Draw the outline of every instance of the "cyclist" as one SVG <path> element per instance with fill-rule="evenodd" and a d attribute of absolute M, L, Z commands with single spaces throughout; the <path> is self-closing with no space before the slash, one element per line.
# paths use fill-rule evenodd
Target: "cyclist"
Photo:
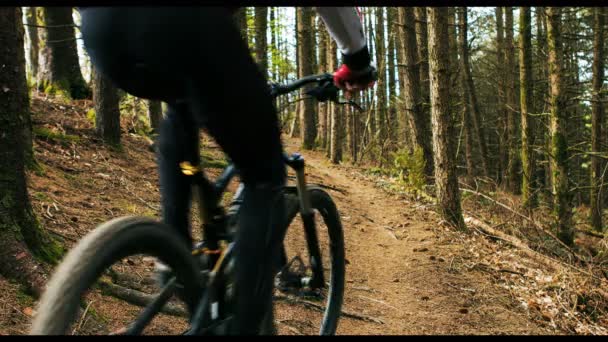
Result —
<path fill-rule="evenodd" d="M 186 160 L 196 165 L 199 154 L 198 150 L 199 128 L 205 128 L 237 166 L 244 188 L 244 199 L 240 212 L 235 247 L 235 317 L 231 331 L 237 334 L 257 335 L 264 314 L 272 308 L 273 271 L 271 266 L 278 255 L 281 238 L 275 231 L 281 227 L 276 218 L 285 217 L 281 191 L 286 177 L 278 119 L 265 77 L 255 63 L 232 18 L 235 8 L 214 7 L 79 7 L 82 19 L 81 31 L 85 47 L 97 70 L 113 81 L 115 85 L 136 96 L 166 102 L 169 107 L 160 129 L 158 154 L 163 222 L 176 229 L 190 247 L 192 242 L 188 220 L 191 190 L 187 177 L 182 174 L 179 163 Z M 318 7 L 317 11 L 341 51 L 343 64 L 334 74 L 334 81 L 337 86 L 348 91 L 357 91 L 373 85 L 373 69 L 358 13 L 353 7 Z M 157 270 L 164 271 L 161 264 Z"/>

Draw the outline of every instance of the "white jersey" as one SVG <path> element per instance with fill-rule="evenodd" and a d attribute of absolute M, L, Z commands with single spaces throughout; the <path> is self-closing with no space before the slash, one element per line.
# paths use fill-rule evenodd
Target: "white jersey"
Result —
<path fill-rule="evenodd" d="M 317 12 L 323 21 L 330 35 L 336 42 L 341 52 L 345 55 L 350 55 L 359 51 L 366 46 L 366 42 L 360 18 L 356 8 L 354 7 L 316 7 Z"/>

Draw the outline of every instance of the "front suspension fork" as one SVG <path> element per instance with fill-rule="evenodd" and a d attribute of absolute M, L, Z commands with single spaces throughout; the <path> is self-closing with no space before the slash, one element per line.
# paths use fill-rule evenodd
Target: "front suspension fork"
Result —
<path fill-rule="evenodd" d="M 300 207 L 300 214 L 302 218 L 309 255 L 311 268 L 313 272 L 313 276 L 309 283 L 302 285 L 307 285 L 313 288 L 322 288 L 325 282 L 323 271 L 323 266 L 315 222 L 315 214 L 311 204 L 310 195 L 307 190 L 304 167 L 304 159 L 299 155 L 294 155 L 292 161 L 291 165 L 294 169 L 296 173 L 296 182 Z M 283 256 L 285 252 L 283 246 Z"/>

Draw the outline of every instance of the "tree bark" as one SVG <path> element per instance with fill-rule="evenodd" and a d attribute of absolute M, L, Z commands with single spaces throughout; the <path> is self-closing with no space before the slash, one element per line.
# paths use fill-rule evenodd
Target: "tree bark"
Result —
<path fill-rule="evenodd" d="M 396 117 L 397 113 L 396 100 L 395 54 L 396 37 L 398 31 L 395 25 L 395 20 L 397 16 L 397 7 L 387 7 L 388 49 L 387 53 L 388 59 L 387 67 L 388 73 L 388 109 L 387 124 L 388 134 L 392 144 L 396 144 L 397 138 L 396 125 L 397 121 Z"/>
<path fill-rule="evenodd" d="M 161 101 L 153 100 L 148 100 L 148 115 L 153 133 L 157 134 L 159 133 L 160 125 L 163 117 L 162 110 L 162 105 Z"/>
<path fill-rule="evenodd" d="M 95 70 L 93 77 L 93 94 L 93 100 L 95 105 L 96 121 L 96 133 L 103 139 L 105 143 L 116 145 L 120 145 L 120 121 L 119 102 L 117 88 L 103 75 Z"/>
<path fill-rule="evenodd" d="M 459 47 L 462 81 L 464 105 L 466 113 L 463 118 L 470 118 L 471 126 L 472 130 L 469 130 L 469 133 L 474 135 L 475 139 L 470 139 L 476 141 L 480 157 L 481 174 L 486 178 L 489 174 L 489 170 L 487 162 L 487 148 L 485 140 L 485 135 L 483 130 L 479 108 L 477 101 L 474 84 L 472 79 L 467 36 L 467 7 L 461 7 L 458 12 L 459 20 Z"/>
<path fill-rule="evenodd" d="M 519 175 L 520 164 L 519 143 L 519 126 L 517 102 L 515 88 L 516 87 L 514 75 L 515 73 L 513 29 L 513 7 L 505 7 L 505 68 L 506 66 L 505 78 L 507 83 L 506 88 L 506 96 L 508 132 L 508 152 L 507 183 L 507 189 L 514 194 L 520 194 L 521 181 Z"/>
<path fill-rule="evenodd" d="M 84 80 L 80 69 L 75 34 L 74 24 L 71 7 L 44 7 L 44 23 L 47 31 L 45 45 L 41 52 L 45 55 L 46 65 L 41 75 L 42 90 L 53 93 L 59 92 L 68 97 L 74 99 L 82 99 L 91 97 L 91 91 Z M 58 25 L 62 27 L 52 27 Z"/>
<path fill-rule="evenodd" d="M 460 202 L 460 196 L 456 172 L 454 134 L 453 126 L 449 111 L 449 51 L 448 28 L 448 9 L 444 7 L 427 7 L 428 31 L 429 73 L 431 97 L 432 127 L 432 132 L 434 155 L 436 192 L 440 215 L 449 223 L 462 230 L 467 230 L 463 220 Z"/>
<path fill-rule="evenodd" d="M 265 76 L 267 76 L 268 70 L 267 45 L 267 41 L 266 37 L 267 31 L 267 23 L 268 7 L 255 7 L 255 49 L 256 59 L 257 63 Z"/>
<path fill-rule="evenodd" d="M 427 20 L 426 7 L 414 7 L 415 15 L 416 38 L 418 50 L 417 49 L 418 58 L 418 62 L 420 66 L 420 73 L 421 95 L 424 105 L 422 110 L 428 114 L 430 106 L 429 93 L 430 89 L 429 84 L 429 62 L 428 55 Z"/>
<path fill-rule="evenodd" d="M 521 157 L 523 174 L 521 187 L 522 193 L 522 206 L 525 208 L 533 208 L 536 204 L 533 176 L 535 168 L 535 163 L 532 148 L 534 141 L 534 132 L 533 119 L 530 113 L 533 101 L 532 95 L 532 51 L 531 16 L 530 7 L 520 7 L 519 28 L 520 28 L 519 43 L 519 60 L 520 90 L 521 114 L 522 133 L 521 136 Z"/>
<path fill-rule="evenodd" d="M 508 134 L 507 116 L 508 118 L 507 109 L 505 103 L 506 94 L 505 69 L 505 49 L 504 22 L 503 7 L 497 6 L 495 9 L 495 15 L 497 32 L 496 39 L 496 60 L 497 64 L 496 71 L 498 95 L 497 98 L 497 109 L 499 140 L 498 177 L 498 183 L 504 182 L 508 167 L 509 154 L 507 141 L 509 137 Z"/>
<path fill-rule="evenodd" d="M 327 51 L 327 40 L 330 39 L 326 30 L 322 22 L 319 32 L 319 40 L 318 44 L 319 48 L 319 60 L 317 73 L 329 72 L 330 70 L 328 66 Z M 318 146 L 324 149 L 327 147 L 327 123 L 328 103 L 327 102 L 323 103 L 319 103 L 318 106 Z"/>
<path fill-rule="evenodd" d="M 342 160 L 342 158 L 343 116 L 342 106 L 339 106 L 332 103 L 330 106 L 330 115 L 331 119 L 330 130 L 330 152 L 329 156 L 332 163 L 337 164 Z M 330 70 L 334 70 L 338 67 L 337 54 L 338 51 L 336 42 L 330 39 L 328 52 L 329 54 L 328 59 Z"/>
<path fill-rule="evenodd" d="M 551 134 L 551 158 L 552 180 L 554 200 L 554 218 L 560 240 L 568 245 L 572 245 L 574 236 L 571 219 L 572 214 L 570 205 L 571 200 L 568 187 L 568 148 L 565 125 L 568 118 L 566 111 L 562 80 L 563 64 L 563 54 L 560 30 L 561 8 L 557 7 L 547 7 L 546 13 L 547 19 L 547 29 L 549 77 L 551 92 L 550 100 L 551 104 L 550 130 Z"/>
<path fill-rule="evenodd" d="M 43 268 L 33 256 L 55 263 L 63 252 L 40 226 L 32 209 L 27 190 L 25 167 L 25 136 L 23 135 L 24 125 L 29 119 L 29 105 L 25 66 L 24 35 L 21 7 L 0 7 L 0 45 L 3 49 L 0 59 L 0 118 L 0 274 L 21 283 L 35 295 L 40 295 L 46 281 Z"/>
<path fill-rule="evenodd" d="M 38 58 L 39 52 L 39 42 L 38 29 L 35 25 L 39 26 L 37 13 L 39 9 L 36 7 L 26 7 L 26 20 L 28 25 L 33 25 L 27 27 L 27 32 L 29 43 L 29 58 L 30 64 L 29 73 L 31 80 L 35 83 L 37 83 L 38 71 L 38 66 L 39 62 Z"/>
<path fill-rule="evenodd" d="M 604 139 L 602 135 L 602 125 L 604 118 L 602 101 L 604 97 L 601 94 L 604 77 L 604 29 L 606 12 L 605 8 L 599 7 L 593 8 L 594 20 L 594 52 L 592 70 L 592 109 L 591 152 L 595 154 L 603 152 L 601 147 L 601 143 Z M 603 203 L 602 184 L 603 180 L 602 175 L 602 163 L 601 158 L 591 155 L 591 190 L 590 194 L 591 222 L 594 229 L 601 232 L 602 230 L 602 209 Z"/>
<path fill-rule="evenodd" d="M 383 7 L 376 7 L 375 11 L 376 17 L 375 41 L 376 45 L 376 59 L 378 74 L 379 76 L 375 87 L 377 100 L 375 110 L 376 131 L 375 133 L 378 139 L 379 146 L 382 148 L 386 137 L 386 77 L 386 61 L 384 27 L 384 12 Z M 384 156 L 380 155 L 381 161 Z"/>
<path fill-rule="evenodd" d="M 404 38 L 403 34 L 404 26 L 403 12 L 402 8 L 397 8 L 397 40 L 396 49 L 397 65 L 399 90 L 399 96 L 404 97 L 405 78 L 405 74 L 407 70 L 405 62 Z M 407 113 L 408 113 L 406 105 L 403 101 L 398 101 L 398 106 L 399 110 L 397 114 L 397 134 L 399 138 L 398 140 L 399 146 L 404 146 L 411 152 L 414 148 L 414 144 L 412 141 L 412 136 L 410 124 Z"/>
<path fill-rule="evenodd" d="M 417 52 L 415 25 L 413 24 L 415 21 L 414 10 L 410 7 L 399 7 L 400 22 L 403 24 L 400 31 L 404 44 L 404 57 L 403 61 L 405 65 L 403 94 L 405 106 L 405 113 L 410 122 L 410 126 L 413 130 L 412 140 L 414 144 L 414 148 L 420 148 L 423 152 L 425 163 L 425 173 L 430 180 L 433 174 L 433 153 L 432 148 L 428 139 L 428 133 L 430 130 L 428 126 L 428 119 L 424 116 L 423 109 L 423 100 L 420 93 L 420 76 L 419 65 L 417 61 L 418 50 Z"/>
<path fill-rule="evenodd" d="M 548 58 L 547 51 L 546 26 L 545 10 L 544 7 L 535 7 L 536 35 L 537 44 L 536 49 L 536 61 L 537 67 L 534 69 L 537 70 L 535 88 L 535 108 L 538 113 L 548 113 L 547 103 L 548 105 L 549 87 L 547 80 L 549 79 L 547 62 Z M 549 154 L 550 148 L 550 138 L 545 134 L 539 134 L 537 145 L 541 146 L 544 152 L 539 155 L 539 160 L 536 177 L 537 188 L 543 191 L 539 192 L 549 199 L 551 198 L 551 178 Z M 549 127 L 550 121 L 548 115 L 543 115 L 538 119 L 539 127 Z M 551 200 L 547 201 L 551 206 Z"/>
<path fill-rule="evenodd" d="M 297 26 L 299 54 L 299 68 L 301 77 L 312 74 L 312 33 L 310 25 L 312 12 L 311 7 L 297 7 L 298 17 L 298 26 Z M 302 147 L 305 149 L 313 149 L 316 135 L 316 129 L 314 116 L 315 102 L 311 99 L 300 101 L 300 132 L 302 140 Z M 302 88 L 301 96 L 304 97 L 306 92 L 312 87 L 310 85 Z"/>

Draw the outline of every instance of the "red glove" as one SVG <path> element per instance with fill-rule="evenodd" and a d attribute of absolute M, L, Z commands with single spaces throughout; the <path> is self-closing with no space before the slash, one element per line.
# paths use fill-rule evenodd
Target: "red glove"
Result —
<path fill-rule="evenodd" d="M 370 65 L 364 69 L 355 71 L 350 68 L 344 63 L 334 74 L 334 83 L 338 88 L 346 90 L 350 92 L 353 91 L 358 91 L 372 87 L 377 79 L 377 73 L 375 68 Z"/>

